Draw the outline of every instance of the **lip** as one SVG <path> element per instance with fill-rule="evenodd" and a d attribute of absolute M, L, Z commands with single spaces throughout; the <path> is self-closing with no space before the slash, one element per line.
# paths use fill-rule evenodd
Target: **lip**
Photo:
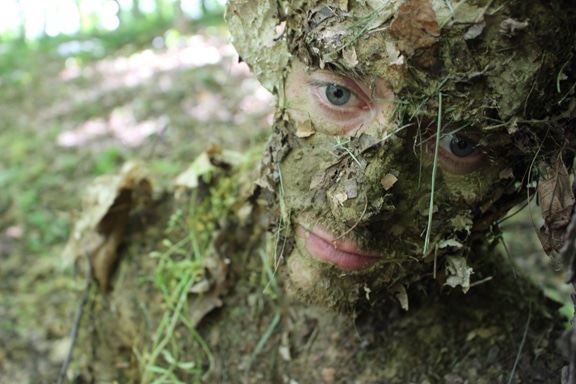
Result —
<path fill-rule="evenodd" d="M 305 229 L 301 224 L 296 229 L 296 234 L 305 240 L 305 246 L 309 253 L 316 258 L 333 264 L 344 270 L 360 270 L 369 268 L 378 262 L 382 258 L 378 254 L 372 253 L 360 250 L 354 242 L 344 239 L 333 240 L 337 239 L 330 233 L 317 226 L 310 230 Z"/>

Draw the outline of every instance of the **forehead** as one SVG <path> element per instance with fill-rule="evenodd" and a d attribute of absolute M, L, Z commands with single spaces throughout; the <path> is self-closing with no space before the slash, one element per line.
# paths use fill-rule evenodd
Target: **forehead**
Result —
<path fill-rule="evenodd" d="M 432 105 L 425 109 L 419 108 L 421 101 L 437 98 L 439 91 L 452 96 L 443 100 L 447 110 L 461 111 L 458 115 L 446 117 L 458 121 L 474 121 L 483 126 L 492 126 L 495 117 L 502 122 L 518 118 L 541 118 L 547 113 L 545 105 L 555 105 L 562 96 L 554 92 L 554 79 L 562 78 L 559 74 L 570 59 L 574 25 L 569 16 L 575 5 L 568 0 L 552 4 L 543 0 L 535 0 L 527 6 L 525 0 L 476 0 L 467 2 L 452 0 L 336 0 L 330 1 L 312 0 L 305 2 L 293 0 L 229 0 L 227 18 L 235 47 L 265 87 L 276 94 L 282 87 L 290 63 L 296 57 L 310 67 L 330 70 L 367 81 L 374 76 L 381 77 L 400 99 L 419 101 L 411 114 L 434 109 Z M 567 12 L 556 12 L 565 7 Z"/>
<path fill-rule="evenodd" d="M 294 25 L 303 25 L 304 27 L 296 31 L 297 57 L 306 65 L 321 69 L 329 69 L 350 77 L 365 80 L 376 76 L 386 78 L 393 82 L 393 72 L 403 72 L 401 53 L 398 49 L 389 32 L 391 21 L 398 8 L 398 2 L 381 2 L 379 7 L 375 9 L 368 3 L 362 4 L 351 2 L 338 6 L 323 5 L 319 2 L 318 6 L 305 13 L 294 13 Z"/>

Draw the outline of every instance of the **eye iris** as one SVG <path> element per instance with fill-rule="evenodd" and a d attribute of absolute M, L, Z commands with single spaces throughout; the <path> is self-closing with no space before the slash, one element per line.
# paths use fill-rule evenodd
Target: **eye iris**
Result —
<path fill-rule="evenodd" d="M 338 106 L 346 104 L 350 99 L 352 93 L 348 89 L 331 84 L 327 86 L 326 91 L 326 96 L 329 102 L 333 104 Z"/>
<path fill-rule="evenodd" d="M 450 149 L 455 156 L 461 157 L 465 157 L 469 156 L 474 153 L 475 149 L 475 144 L 470 140 L 466 138 L 460 137 L 454 135 L 450 143 Z"/>

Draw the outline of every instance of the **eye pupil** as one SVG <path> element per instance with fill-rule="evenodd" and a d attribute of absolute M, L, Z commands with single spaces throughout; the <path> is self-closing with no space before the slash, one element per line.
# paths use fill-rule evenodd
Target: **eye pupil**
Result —
<path fill-rule="evenodd" d="M 466 138 L 461 137 L 454 135 L 450 143 L 450 149 L 455 156 L 462 157 L 466 157 L 472 155 L 476 149 L 475 145 L 472 141 Z"/>
<path fill-rule="evenodd" d="M 332 84 L 331 84 L 326 87 L 326 96 L 329 102 L 333 104 L 338 106 L 346 104 L 350 100 L 351 96 L 351 91 L 345 88 Z"/>

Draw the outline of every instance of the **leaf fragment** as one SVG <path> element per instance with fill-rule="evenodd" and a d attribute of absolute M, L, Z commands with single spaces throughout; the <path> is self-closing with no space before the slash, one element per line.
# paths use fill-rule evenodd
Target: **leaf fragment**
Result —
<path fill-rule="evenodd" d="M 83 199 L 83 209 L 75 224 L 62 256 L 64 262 L 70 264 L 87 252 L 90 256 L 94 275 L 104 292 L 109 291 L 109 277 L 118 261 L 117 248 L 123 240 L 131 208 L 139 199 L 151 197 L 152 188 L 147 176 L 147 170 L 138 162 L 133 161 L 125 164 L 118 175 L 105 175 L 98 178 L 88 187 Z"/>
<path fill-rule="evenodd" d="M 473 273 L 473 269 L 469 267 L 465 258 L 461 256 L 446 256 L 446 269 L 447 277 L 445 285 L 451 286 L 453 288 L 459 285 L 462 287 L 462 291 L 465 293 L 469 290 L 470 286 L 470 277 Z"/>
<path fill-rule="evenodd" d="M 540 176 L 537 190 L 544 223 L 538 232 L 538 236 L 545 251 L 549 254 L 560 249 L 564 242 L 565 229 L 569 222 L 576 202 L 569 173 L 561 157 L 558 157 L 554 164 L 550 164 L 546 161 L 541 161 L 538 165 L 538 169 Z"/>
<path fill-rule="evenodd" d="M 296 132 L 296 136 L 300 138 L 306 138 L 312 136 L 315 132 L 315 130 L 310 120 L 306 120 L 306 121 L 300 124 L 298 124 L 298 127 Z"/>
<path fill-rule="evenodd" d="M 381 184 L 384 188 L 387 191 L 392 188 L 392 187 L 398 180 L 398 179 L 395 174 L 389 173 L 388 172 L 381 180 Z"/>
<path fill-rule="evenodd" d="M 349 46 L 345 48 L 344 48 L 342 53 L 344 65 L 349 69 L 353 69 L 358 63 L 358 61 L 356 51 L 354 47 L 353 46 Z"/>
<path fill-rule="evenodd" d="M 397 40 L 397 46 L 402 55 L 413 61 L 416 66 L 422 69 L 433 72 L 438 72 L 442 65 L 438 54 L 439 44 L 440 28 L 436 20 L 436 16 L 430 0 L 406 0 L 398 10 L 398 14 L 389 28 L 389 35 L 393 38 Z"/>

